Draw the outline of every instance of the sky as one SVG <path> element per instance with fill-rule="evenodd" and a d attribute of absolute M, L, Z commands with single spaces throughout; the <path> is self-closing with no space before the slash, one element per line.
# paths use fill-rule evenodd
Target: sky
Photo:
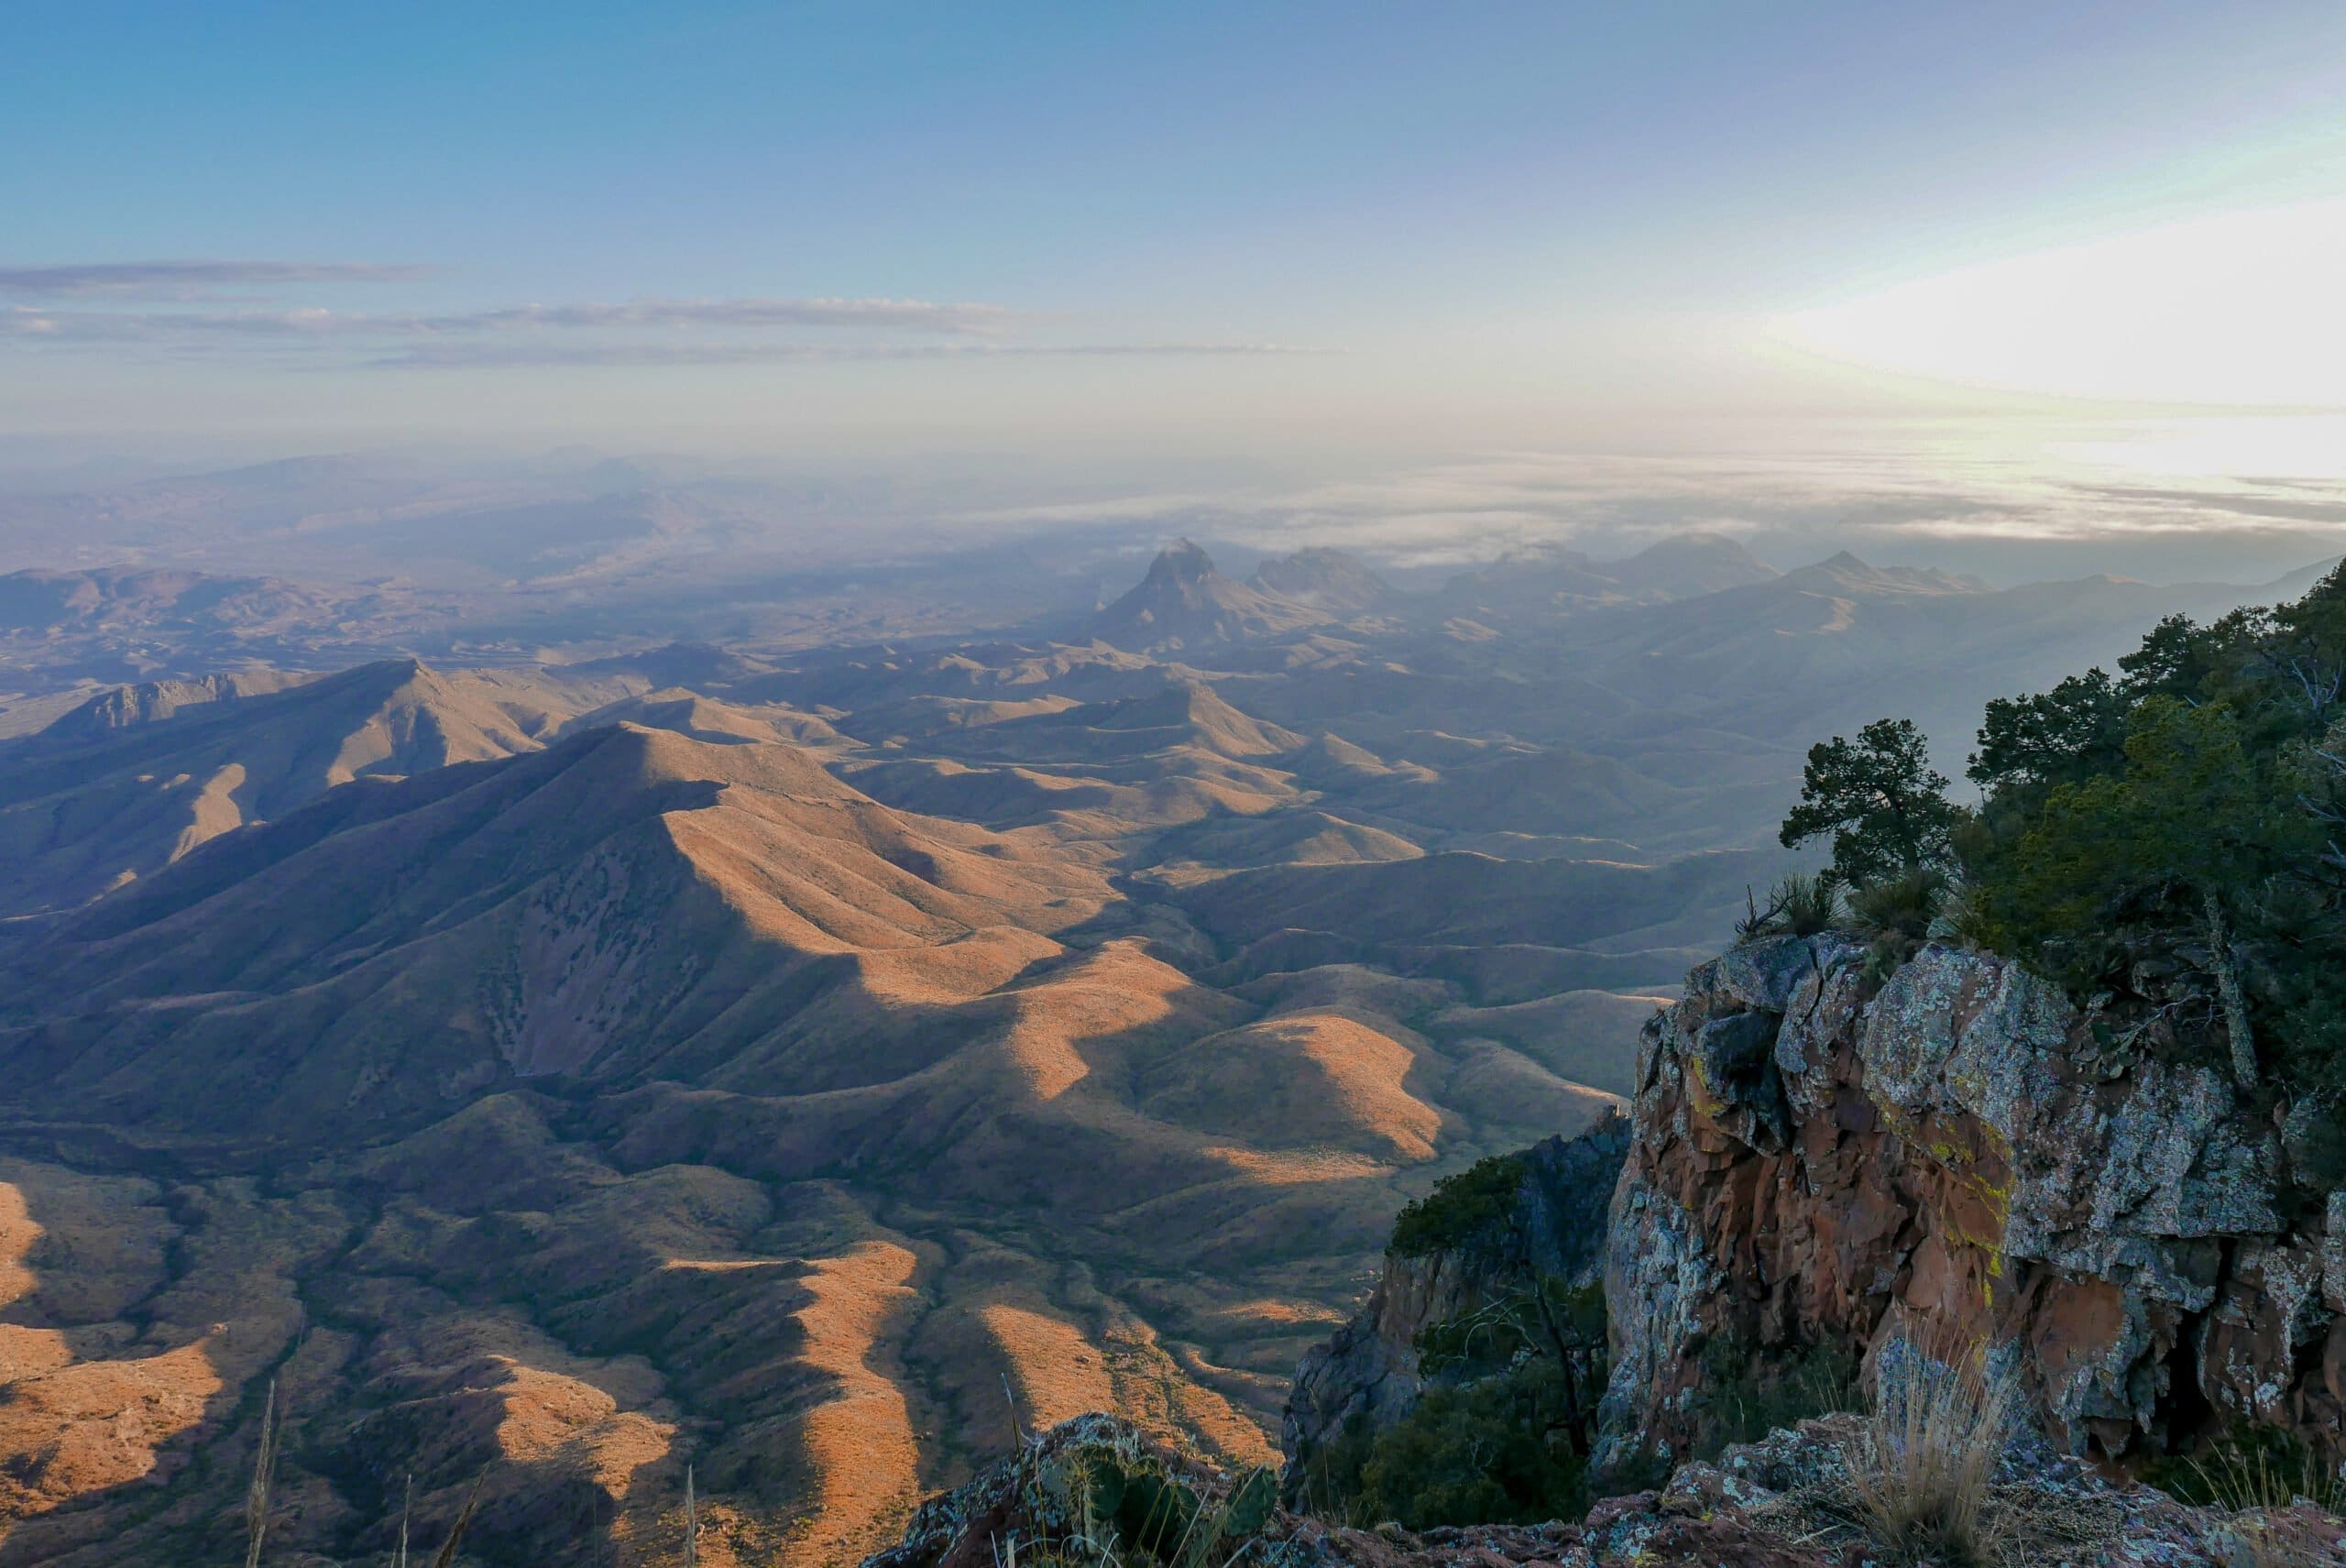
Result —
<path fill-rule="evenodd" d="M 1781 420 L 2247 415 L 2346 406 L 2346 9 L 2333 3 L 1618 4 L 1014 4 L 318 5 L 15 0 L 0 85 L 0 439 L 94 450 L 168 438 L 292 449 L 434 436 L 877 455 L 937 450 L 1442 454 L 1562 445 L 1667 454 L 1737 445 Z"/>

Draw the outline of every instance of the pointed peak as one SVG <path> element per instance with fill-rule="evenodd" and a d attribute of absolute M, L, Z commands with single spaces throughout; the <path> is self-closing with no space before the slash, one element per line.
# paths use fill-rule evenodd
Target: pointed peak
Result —
<path fill-rule="evenodd" d="M 1198 582 L 1215 575 L 1214 562 L 1201 547 L 1185 537 L 1175 540 L 1161 550 L 1149 569 L 1148 578 L 1153 581 Z"/>

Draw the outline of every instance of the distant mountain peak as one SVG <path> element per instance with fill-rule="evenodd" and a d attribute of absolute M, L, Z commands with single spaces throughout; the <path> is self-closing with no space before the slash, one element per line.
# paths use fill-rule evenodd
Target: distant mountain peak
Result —
<path fill-rule="evenodd" d="M 1347 614 L 1365 610 L 1391 597 L 1391 587 L 1355 555 L 1335 548 L 1312 545 L 1285 556 L 1266 558 L 1248 580 L 1255 587 L 1319 609 Z"/>
<path fill-rule="evenodd" d="M 1723 532 L 1696 530 L 1672 533 L 1656 539 L 1616 566 L 1637 563 L 1655 565 L 1697 557 L 1748 565 L 1758 571 L 1772 571 L 1738 539 Z"/>
<path fill-rule="evenodd" d="M 1219 576 L 1211 556 L 1200 546 L 1185 537 L 1177 539 L 1164 547 L 1154 560 L 1145 579 L 1145 584 L 1200 584 Z"/>
<path fill-rule="evenodd" d="M 1091 634 L 1114 646 L 1132 650 L 1171 649 L 1283 632 L 1328 620 L 1326 612 L 1301 602 L 1221 575 L 1202 547 L 1183 537 L 1162 549 L 1137 587 L 1098 613 Z"/>
<path fill-rule="evenodd" d="M 1787 575 L 1783 581 L 1797 588 L 1825 586 L 1836 590 L 1863 594 L 1895 596 L 1967 594 L 1987 591 L 1987 585 L 1976 578 L 1957 576 L 1935 567 L 1876 566 L 1846 549 L 1823 561 Z"/>

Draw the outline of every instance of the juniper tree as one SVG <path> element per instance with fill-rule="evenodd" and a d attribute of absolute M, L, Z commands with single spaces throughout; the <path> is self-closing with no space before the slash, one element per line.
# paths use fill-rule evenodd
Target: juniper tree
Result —
<path fill-rule="evenodd" d="M 1833 850 L 1831 874 L 1837 883 L 1863 887 L 1946 861 L 1950 856 L 1951 837 L 1963 814 L 1946 795 L 1950 780 L 1931 766 L 1925 739 L 1912 720 L 1884 718 L 1865 726 L 1855 743 L 1839 736 L 1813 747 L 1806 761 L 1800 801 L 1782 823 L 1779 839 L 1790 849 L 1830 834 Z"/>

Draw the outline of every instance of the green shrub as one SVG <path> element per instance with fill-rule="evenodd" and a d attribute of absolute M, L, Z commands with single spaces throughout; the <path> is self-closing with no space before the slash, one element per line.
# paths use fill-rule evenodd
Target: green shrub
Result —
<path fill-rule="evenodd" d="M 1838 736 L 1812 747 L 1804 765 L 1802 797 L 1781 824 L 1780 842 L 1791 849 L 1821 838 L 1832 839 L 1832 878 L 1841 883 L 1863 884 L 1890 880 L 1914 867 L 1943 863 L 1966 813 L 1946 798 L 1949 780 L 1931 767 L 1926 740 L 1912 720 L 1884 718 L 1865 726 L 1855 743 Z"/>
<path fill-rule="evenodd" d="M 1485 1376 L 1508 1367 L 1525 1354 L 1566 1358 L 1606 1347 L 1606 1314 L 1602 1284 L 1574 1287 L 1560 1277 L 1547 1276 L 1534 1289 L 1509 1293 L 1475 1310 L 1423 1328 L 1415 1338 L 1421 1371 L 1431 1376 Z"/>
<path fill-rule="evenodd" d="M 1455 1249 L 1508 1223 L 1528 1171 L 1520 1159 L 1513 1155 L 1488 1157 L 1439 1183 L 1427 1196 L 1405 1206 L 1398 1216 L 1387 1251 L 1395 1256 L 1423 1256 L 1438 1251 Z"/>
<path fill-rule="evenodd" d="M 1854 1353 L 1821 1344 L 1807 1347 L 1788 1361 L 1758 1359 L 1748 1351 L 1738 1354 L 1716 1340 L 1706 1346 L 1702 1359 L 1703 1379 L 1697 1400 L 1697 1432 L 1693 1454 L 1701 1461 L 1714 1458 L 1727 1446 L 1760 1441 L 1776 1429 L 1794 1427 L 1802 1420 L 1861 1408 L 1864 1402 L 1859 1360 Z"/>
<path fill-rule="evenodd" d="M 1601 1286 L 1574 1288 L 1558 1277 L 1419 1332 L 1420 1369 L 1429 1380 L 1407 1415 L 1381 1432 L 1359 1417 L 1304 1461 L 1300 1490 L 1308 1509 L 1364 1528 L 1389 1520 L 1414 1529 L 1576 1519 L 1589 1502 L 1586 1464 L 1596 1404 L 1606 1376 L 1605 1309 Z"/>
<path fill-rule="evenodd" d="M 1858 929 L 1870 938 L 1863 970 L 1867 980 L 1879 983 L 1913 957 L 1930 935 L 1954 883 L 1946 872 L 1935 866 L 1913 866 L 1894 876 L 1854 889 L 1847 897 L 1848 907 Z"/>
<path fill-rule="evenodd" d="M 2290 1120 L 2287 1146 L 2298 1186 L 2321 1194 L 2346 1189 L 2346 1107 L 2326 1094 L 2297 1106 L 2297 1113 Z"/>
<path fill-rule="evenodd" d="M 1881 979 L 1935 931 L 2020 959 L 2111 1015 L 2156 1025 L 2135 1033 L 2165 1051 L 2227 1069 L 2239 1085 L 2274 1102 L 2346 1092 L 2346 565 L 2294 604 L 2235 611 L 2204 626 L 2176 616 L 2159 623 L 2113 676 L 2098 670 L 2062 682 L 2045 694 L 1990 702 L 1968 773 L 1984 795 L 1976 812 L 1948 804 L 1914 727 L 1887 720 L 1815 748 L 1781 837 L 1788 845 L 1830 835 L 1852 916 L 1875 937 L 1867 971 Z M 1949 885 L 1934 868 L 1953 868 L 1961 894 L 1945 909 Z"/>
<path fill-rule="evenodd" d="M 1897 937 L 1917 944 L 1926 938 L 1952 884 L 1946 871 L 1933 866 L 1912 867 L 1895 876 L 1854 889 L 1847 897 L 1848 909 L 1859 930 L 1867 935 Z"/>

